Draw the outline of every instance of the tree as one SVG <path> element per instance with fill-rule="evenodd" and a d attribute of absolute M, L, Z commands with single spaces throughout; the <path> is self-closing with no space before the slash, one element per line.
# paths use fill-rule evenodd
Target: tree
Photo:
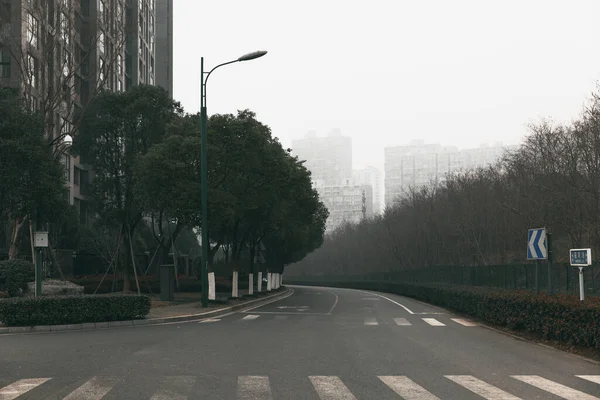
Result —
<path fill-rule="evenodd" d="M 92 208 L 102 219 L 113 222 L 120 226 L 120 233 L 123 238 L 122 256 L 124 272 L 124 291 L 130 291 L 129 272 L 134 261 L 131 255 L 133 251 L 132 242 L 136 227 L 142 220 L 145 212 L 142 201 L 136 188 L 137 180 L 135 167 L 140 157 L 149 152 L 152 147 L 159 144 L 164 138 L 169 124 L 183 112 L 179 104 L 172 100 L 164 89 L 158 87 L 141 85 L 125 93 L 102 92 L 90 106 L 84 117 L 79 134 L 75 139 L 72 151 L 89 159 L 95 174 L 93 181 Z"/>
<path fill-rule="evenodd" d="M 44 126 L 41 116 L 32 112 L 23 106 L 16 91 L 10 89 L 0 88 L 0 180 L 2 184 L 0 190 L 0 212 L 12 225 L 9 241 L 9 259 L 17 258 L 19 254 L 19 247 L 22 237 L 23 227 L 35 217 L 39 223 L 53 222 L 67 204 L 64 195 L 64 176 L 60 163 L 50 155 L 44 137 Z"/>

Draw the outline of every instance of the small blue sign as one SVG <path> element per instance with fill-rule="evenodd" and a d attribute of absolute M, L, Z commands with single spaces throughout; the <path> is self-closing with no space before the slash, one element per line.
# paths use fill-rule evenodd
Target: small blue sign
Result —
<path fill-rule="evenodd" d="M 571 266 L 587 266 L 591 265 L 591 249 L 570 249 L 570 262 Z"/>
<path fill-rule="evenodd" d="M 529 229 L 528 234 L 527 259 L 530 260 L 542 260 L 547 259 L 547 253 L 546 228 L 538 228 L 536 229 Z"/>

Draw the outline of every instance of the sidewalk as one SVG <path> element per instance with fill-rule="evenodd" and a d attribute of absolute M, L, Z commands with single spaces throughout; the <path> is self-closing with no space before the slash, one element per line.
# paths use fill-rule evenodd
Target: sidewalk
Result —
<path fill-rule="evenodd" d="M 237 299 L 229 299 L 229 296 L 222 293 L 217 293 L 217 300 L 209 302 L 208 308 L 203 308 L 200 301 L 194 301 L 196 297 L 200 297 L 200 293 L 177 293 L 173 302 L 160 302 L 153 296 L 153 305 L 145 319 L 121 321 L 75 324 L 69 325 L 49 325 L 12 327 L 0 326 L 0 334 L 43 332 L 55 331 L 101 329 L 116 327 L 130 327 L 200 320 L 215 317 L 245 308 L 275 301 L 292 293 L 291 289 L 282 287 L 268 293 L 264 292 L 255 295 Z"/>

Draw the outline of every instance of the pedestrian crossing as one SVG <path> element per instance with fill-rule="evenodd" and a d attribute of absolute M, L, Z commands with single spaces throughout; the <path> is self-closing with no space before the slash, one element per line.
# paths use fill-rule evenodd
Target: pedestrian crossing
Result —
<path fill-rule="evenodd" d="M 304 315 L 299 313 L 296 315 L 250 314 L 240 314 L 244 316 L 242 318 L 239 313 L 233 318 L 233 322 L 246 323 L 253 321 L 268 321 L 279 322 L 288 321 L 291 319 L 298 321 L 299 320 L 322 321 L 327 322 L 334 321 L 345 325 L 360 324 L 366 326 L 374 326 L 390 324 L 400 326 L 407 326 L 420 325 L 434 327 L 446 327 L 450 325 L 454 325 L 466 327 L 474 327 L 478 325 L 474 322 L 463 318 L 445 318 L 443 321 L 438 315 L 436 318 L 426 317 L 411 316 L 411 320 L 401 317 L 388 319 L 371 316 L 362 317 L 336 318 L 326 315 Z M 223 319 L 215 318 L 205 320 L 199 322 L 203 324 L 219 322 Z"/>
<path fill-rule="evenodd" d="M 554 396 L 567 400 L 600 400 L 600 375 L 580 375 L 566 376 L 561 379 L 574 378 L 586 388 L 576 388 L 536 375 L 511 375 L 502 377 L 502 384 L 491 384 L 472 375 L 443 375 L 432 378 L 387 375 L 371 377 L 382 386 L 376 388 L 377 393 L 371 394 L 375 397 L 395 398 L 409 400 L 424 400 L 459 399 L 466 398 L 468 393 L 475 394 L 479 398 L 489 400 L 524 400 L 528 398 L 546 398 Z M 0 381 L 0 400 L 60 398 L 64 400 L 86 400 L 117 399 L 124 390 L 133 384 L 127 377 L 94 376 L 66 395 L 56 395 L 63 392 L 54 385 L 51 390 L 48 384 L 59 378 L 25 378 L 16 380 L 5 385 Z M 296 390 L 292 388 L 286 388 L 287 392 L 302 393 L 298 397 L 325 400 L 356 400 L 365 398 L 364 391 L 359 397 L 350 389 L 352 381 L 346 382 L 338 376 L 313 375 L 304 377 L 305 386 Z M 257 375 L 224 378 L 223 398 L 235 398 L 239 400 L 273 400 L 277 397 L 269 376 Z M 169 376 L 163 378 L 153 394 L 147 396 L 140 391 L 139 398 L 154 400 L 185 400 L 199 398 L 204 392 L 202 383 L 195 376 Z M 440 393 L 440 380 L 451 384 L 451 394 L 446 390 Z M 429 383 L 433 388 L 429 389 L 425 386 Z M 309 387 L 311 394 L 306 392 Z M 528 397 L 521 397 L 526 393 Z"/>

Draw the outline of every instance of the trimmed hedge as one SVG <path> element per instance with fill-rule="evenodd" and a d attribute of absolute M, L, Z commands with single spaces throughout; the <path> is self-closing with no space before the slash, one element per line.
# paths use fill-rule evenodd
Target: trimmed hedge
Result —
<path fill-rule="evenodd" d="M 0 321 L 9 326 L 59 325 L 98 322 L 121 321 L 125 320 L 142 319 L 150 312 L 150 297 L 124 294 L 112 294 L 114 295 L 36 297 L 0 299 Z"/>
<path fill-rule="evenodd" d="M 25 290 L 28 282 L 35 281 L 35 267 L 33 263 L 25 260 L 16 259 L 14 260 L 10 260 L 0 261 L 0 291 L 6 291 L 10 297 L 17 296 L 21 290 Z"/>
<path fill-rule="evenodd" d="M 371 290 L 392 293 L 413 298 L 470 316 L 480 321 L 518 331 L 532 332 L 547 340 L 591 348 L 600 349 L 600 298 L 588 297 L 582 305 L 577 295 L 560 294 L 551 296 L 528 291 L 519 291 L 450 285 L 428 284 L 423 285 L 380 282 L 319 282 L 320 285 Z M 313 280 L 309 282 L 293 282 L 299 284 L 317 284 Z"/>

